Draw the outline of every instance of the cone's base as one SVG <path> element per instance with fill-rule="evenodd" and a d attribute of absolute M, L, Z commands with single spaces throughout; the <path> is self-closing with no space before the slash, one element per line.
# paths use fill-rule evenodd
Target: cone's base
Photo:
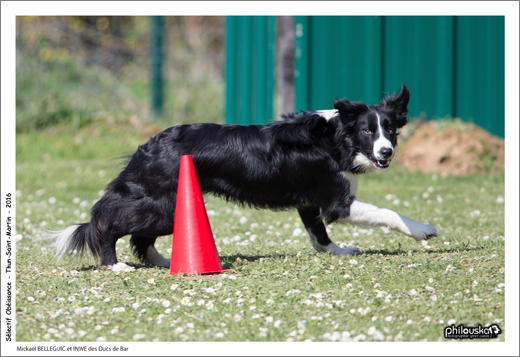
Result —
<path fill-rule="evenodd" d="M 170 272 L 171 277 L 172 276 L 184 274 L 193 275 L 213 275 L 220 274 L 225 272 L 229 272 L 232 270 L 230 269 L 226 269 L 222 270 L 212 271 L 200 273 L 196 272 L 180 272 L 176 273 Z"/>

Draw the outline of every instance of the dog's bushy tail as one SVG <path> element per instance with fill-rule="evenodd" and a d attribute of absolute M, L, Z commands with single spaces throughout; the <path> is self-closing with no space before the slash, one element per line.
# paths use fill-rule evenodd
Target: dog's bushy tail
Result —
<path fill-rule="evenodd" d="M 96 225 L 91 222 L 87 223 L 83 223 L 76 225 L 72 225 L 61 231 L 55 232 L 51 232 L 48 236 L 49 239 L 53 239 L 58 261 L 65 255 L 70 255 L 75 253 L 77 257 L 81 258 L 88 248 L 97 262 L 100 257 L 101 251 L 101 240 L 97 231 Z"/>

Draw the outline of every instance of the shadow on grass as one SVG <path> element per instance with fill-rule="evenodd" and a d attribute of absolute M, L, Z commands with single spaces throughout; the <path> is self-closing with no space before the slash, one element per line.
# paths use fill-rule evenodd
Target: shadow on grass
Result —
<path fill-rule="evenodd" d="M 357 256 L 368 255 L 398 256 L 403 256 L 420 253 L 433 254 L 446 254 L 484 250 L 486 248 L 481 246 L 477 247 L 469 247 L 466 245 L 459 248 L 452 247 L 447 249 L 425 250 L 414 249 L 410 250 L 405 250 L 397 249 L 393 250 L 381 249 L 374 249 L 364 250 Z M 237 261 L 257 262 L 266 259 L 278 259 L 293 258 L 297 256 L 297 253 L 283 253 L 269 254 L 247 255 L 239 253 L 220 257 L 222 268 L 225 270 L 229 269 L 234 270 L 234 266 Z M 129 262 L 123 262 L 137 270 L 155 268 L 152 265 L 143 263 Z M 89 271 L 100 270 L 97 265 L 87 265 L 77 269 L 80 271 Z M 302 257 L 306 255 L 310 257 L 320 253 L 319 253 L 312 254 L 304 254 Z"/>
<path fill-rule="evenodd" d="M 421 250 L 417 249 L 407 250 L 402 250 L 398 249 L 394 250 L 387 250 L 383 249 L 379 250 L 364 250 L 360 255 L 366 254 L 367 255 L 380 255 L 378 254 L 387 255 L 409 255 L 409 251 L 413 254 L 417 253 L 436 254 L 445 254 L 465 252 L 477 251 L 487 249 L 484 247 L 470 247 L 464 246 L 466 247 L 456 248 L 428 250 Z"/>

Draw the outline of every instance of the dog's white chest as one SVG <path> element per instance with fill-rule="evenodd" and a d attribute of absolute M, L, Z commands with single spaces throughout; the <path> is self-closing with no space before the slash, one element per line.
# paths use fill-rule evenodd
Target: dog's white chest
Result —
<path fill-rule="evenodd" d="M 353 174 L 347 171 L 342 171 L 341 174 L 349 181 L 350 187 L 350 195 L 356 196 L 357 195 L 358 185 L 358 175 Z"/>

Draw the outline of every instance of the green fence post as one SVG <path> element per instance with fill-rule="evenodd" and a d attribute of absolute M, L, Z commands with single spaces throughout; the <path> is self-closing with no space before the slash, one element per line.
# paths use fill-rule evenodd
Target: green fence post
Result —
<path fill-rule="evenodd" d="M 164 24 L 164 18 L 161 16 L 151 16 L 151 31 L 150 46 L 152 94 L 152 111 L 155 116 L 160 116 L 163 114 L 164 94 L 164 82 L 162 68 L 164 57 L 163 42 L 165 25 Z"/>

